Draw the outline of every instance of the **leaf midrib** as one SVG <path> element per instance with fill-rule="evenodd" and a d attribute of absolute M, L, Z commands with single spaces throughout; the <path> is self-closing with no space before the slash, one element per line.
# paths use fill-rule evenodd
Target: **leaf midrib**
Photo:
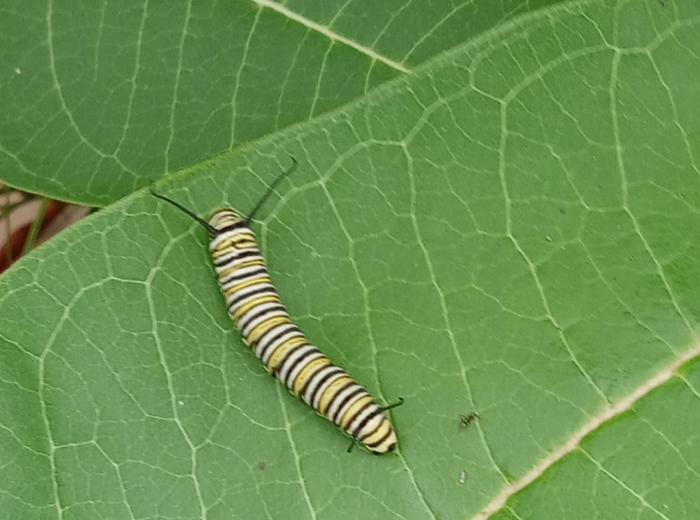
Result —
<path fill-rule="evenodd" d="M 367 56 L 373 60 L 378 61 L 403 74 L 409 74 L 412 72 L 402 64 L 385 56 L 362 44 L 335 32 L 326 26 L 317 23 L 291 10 L 286 7 L 271 0 L 251 0 L 261 8 L 268 8 L 297 23 L 305 27 L 309 30 L 316 32 L 324 36 L 333 42 L 337 41 L 350 47 Z"/>

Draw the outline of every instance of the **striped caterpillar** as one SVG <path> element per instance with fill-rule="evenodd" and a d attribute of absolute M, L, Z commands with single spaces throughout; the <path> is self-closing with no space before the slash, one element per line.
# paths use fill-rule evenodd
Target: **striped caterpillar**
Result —
<path fill-rule="evenodd" d="M 227 305 L 229 315 L 235 323 L 244 341 L 262 362 L 266 370 L 284 384 L 290 392 L 300 398 L 322 416 L 333 422 L 352 438 L 349 452 L 357 441 L 375 455 L 393 451 L 398 443 L 393 426 L 383 412 L 403 403 L 402 399 L 388 406 L 379 406 L 368 392 L 308 341 L 302 332 L 291 320 L 272 282 L 254 233 L 250 227 L 251 220 L 281 180 L 292 172 L 298 163 L 292 157 L 294 164 L 277 177 L 247 218 L 230 208 L 215 211 L 208 221 L 171 199 L 153 192 L 154 196 L 171 204 L 191 217 L 206 229 L 211 240 L 209 247 L 219 284 Z"/>

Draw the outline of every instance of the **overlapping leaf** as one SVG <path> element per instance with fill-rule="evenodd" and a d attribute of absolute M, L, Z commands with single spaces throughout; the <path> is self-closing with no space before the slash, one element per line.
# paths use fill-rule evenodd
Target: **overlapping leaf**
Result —
<path fill-rule="evenodd" d="M 86 4 L 21 2 L 3 7 L 0 19 L 0 60 L 5 67 L 0 79 L 0 180 L 23 189 L 89 205 L 106 205 L 169 173 L 197 163 L 250 140 L 323 114 L 360 98 L 377 86 L 514 16 L 554 2 L 550 0 L 493 2 L 488 0 L 457 5 L 444 1 L 431 4 L 428 10 L 420 4 L 392 5 L 383 2 L 358 4 L 319 2 L 288 6 L 269 1 L 128 2 Z"/>

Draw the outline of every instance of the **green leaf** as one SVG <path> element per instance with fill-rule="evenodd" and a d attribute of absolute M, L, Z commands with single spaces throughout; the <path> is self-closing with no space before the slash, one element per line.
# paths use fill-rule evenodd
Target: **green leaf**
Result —
<path fill-rule="evenodd" d="M 216 2 L 210 0 L 193 2 L 96 2 L 87 4 L 23 2 L 5 6 L 0 21 L 0 60 L 5 68 L 0 80 L 0 179 L 22 189 L 89 205 L 106 205 L 167 174 L 198 163 L 248 141 L 313 118 L 365 97 L 374 87 L 411 70 L 433 56 L 464 42 L 506 20 L 557 0 L 470 2 L 460 7 L 446 1 L 430 5 L 397 2 L 357 3 L 317 1 L 283 5 L 269 0 Z"/>
<path fill-rule="evenodd" d="M 501 518 L 694 518 L 699 511 L 700 447 L 698 443 L 700 280 L 700 112 L 696 78 L 700 72 L 700 5 L 693 2 L 601 1 L 569 4 L 525 17 L 428 63 L 420 73 L 390 83 L 358 102 L 161 181 L 156 187 L 204 216 L 225 204 L 247 211 L 294 154 L 301 168 L 278 188 L 256 228 L 280 294 L 310 339 L 386 403 L 403 396 L 407 403 L 391 412 L 400 438 L 399 453 L 375 458 L 359 450 L 346 454 L 347 438 L 276 384 L 242 343 L 227 316 L 207 252 L 205 231 L 143 190 L 91 216 L 24 259 L 0 279 L 0 509 L 9 518 L 262 518 L 403 519 L 484 517 L 489 511 Z M 461 429 L 460 415 L 475 411 L 481 418 Z"/>

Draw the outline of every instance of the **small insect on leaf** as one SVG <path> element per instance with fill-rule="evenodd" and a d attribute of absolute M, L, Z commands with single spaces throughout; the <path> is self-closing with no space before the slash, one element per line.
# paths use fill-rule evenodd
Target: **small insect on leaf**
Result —
<path fill-rule="evenodd" d="M 465 482 L 467 478 L 467 474 L 465 470 L 460 470 L 459 477 L 458 481 L 460 485 L 463 485 Z"/>
<path fill-rule="evenodd" d="M 480 418 L 477 412 L 471 412 L 470 414 L 464 415 L 465 414 L 460 415 L 460 429 L 465 429 L 469 427 L 471 423 Z"/>

